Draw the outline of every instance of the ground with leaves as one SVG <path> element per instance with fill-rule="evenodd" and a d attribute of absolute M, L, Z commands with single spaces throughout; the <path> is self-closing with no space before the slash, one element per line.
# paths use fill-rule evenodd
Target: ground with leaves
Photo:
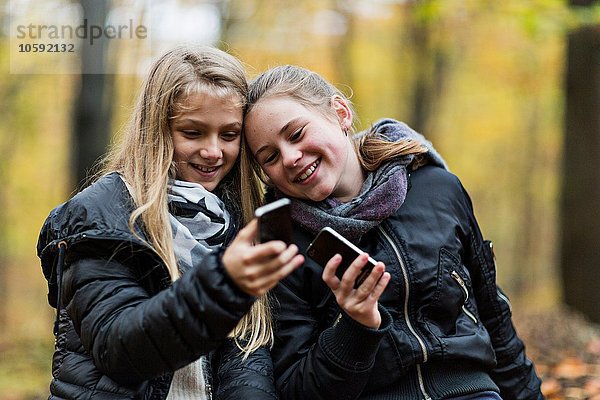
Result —
<path fill-rule="evenodd" d="M 600 326 L 591 324 L 579 315 L 567 309 L 555 309 L 557 310 L 515 313 L 514 322 L 520 336 L 526 344 L 528 357 L 534 361 L 538 373 L 543 379 L 542 390 L 548 400 L 569 399 L 581 399 L 600 400 Z"/>

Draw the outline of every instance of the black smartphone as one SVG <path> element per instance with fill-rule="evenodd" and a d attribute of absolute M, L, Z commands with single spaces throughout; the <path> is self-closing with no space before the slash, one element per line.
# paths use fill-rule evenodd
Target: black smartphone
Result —
<path fill-rule="evenodd" d="M 261 206 L 255 210 L 255 215 L 258 220 L 258 233 L 257 242 L 264 243 L 273 240 L 283 240 L 287 245 L 291 244 L 292 232 L 291 213 L 291 201 L 287 198 L 282 198 L 271 203 Z"/>
<path fill-rule="evenodd" d="M 319 264 L 324 267 L 329 260 L 336 254 L 341 254 L 342 260 L 336 271 L 336 275 L 341 279 L 344 273 L 350 265 L 358 256 L 364 252 L 332 228 L 330 227 L 324 227 L 317 235 L 307 248 L 307 255 Z M 357 288 L 367 277 L 376 264 L 375 260 L 369 257 L 368 262 L 362 269 L 353 286 Z"/>

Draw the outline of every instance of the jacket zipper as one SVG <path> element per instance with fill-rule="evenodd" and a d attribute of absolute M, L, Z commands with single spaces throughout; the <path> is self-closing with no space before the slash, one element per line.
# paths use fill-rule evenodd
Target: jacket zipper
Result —
<path fill-rule="evenodd" d="M 56 340 L 58 340 L 59 329 L 60 323 L 60 316 L 62 305 L 62 282 L 65 254 L 68 247 L 66 241 L 62 240 L 57 244 L 58 254 L 56 266 L 57 294 L 56 317 L 54 323 L 53 333 L 54 333 Z"/>
<path fill-rule="evenodd" d="M 497 290 L 497 294 L 500 299 L 501 299 L 506 303 L 509 308 L 509 309 L 512 314 L 512 305 L 510 301 L 504 294 L 499 291 L 501 290 Z M 496 259 L 495 253 L 493 247 L 493 242 L 489 240 L 489 244 L 490 252 L 491 252 L 494 264 L 494 269 L 497 270 Z"/>
<path fill-rule="evenodd" d="M 508 306 L 511 313 L 512 313 L 512 305 L 509 299 L 498 290 L 497 289 L 497 294 L 499 298 L 503 300 Z"/>
<path fill-rule="evenodd" d="M 465 299 L 463 303 L 462 308 L 463 312 L 476 323 L 478 322 L 477 319 L 466 307 L 467 302 L 469 298 L 468 288 L 466 286 L 465 282 L 455 270 L 454 269 L 451 273 L 452 278 L 454 278 L 457 282 L 463 291 L 465 295 Z"/>
<path fill-rule="evenodd" d="M 428 358 L 428 353 L 424 342 L 417 333 L 410 321 L 408 310 L 408 306 L 410 294 L 410 289 L 407 270 L 402 257 L 397 247 L 391 238 L 385 231 L 381 225 L 379 225 L 379 229 L 388 243 L 389 243 L 393 250 L 400 265 L 402 271 L 405 288 L 405 292 L 403 310 L 405 320 L 410 331 L 416 338 L 422 350 L 423 363 L 427 362 Z M 417 364 L 417 372 L 420 389 L 425 400 L 431 400 L 431 398 L 425 390 L 423 378 L 420 364 Z"/>

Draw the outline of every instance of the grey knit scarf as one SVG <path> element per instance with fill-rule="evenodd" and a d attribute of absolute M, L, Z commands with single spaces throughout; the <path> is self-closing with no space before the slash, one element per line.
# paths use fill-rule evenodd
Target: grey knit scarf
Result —
<path fill-rule="evenodd" d="M 295 199 L 292 204 L 292 217 L 296 223 L 315 234 L 325 226 L 330 226 L 349 239 L 355 241 L 397 210 L 403 204 L 408 188 L 407 168 L 414 159 L 415 155 L 407 155 L 382 164 L 376 171 L 368 173 L 361 190 L 357 197 L 347 203 L 343 203 L 333 198 L 328 198 L 320 202 L 313 202 Z M 446 163 L 429 142 L 420 134 L 408 127 L 405 123 L 390 119 L 383 119 L 374 124 L 371 129 L 359 133 L 354 137 L 358 139 L 365 135 L 377 135 L 391 142 L 408 139 L 417 141 L 429 150 L 426 154 L 427 162 L 447 169 Z M 281 192 L 276 192 L 277 197 L 282 196 Z"/>
<path fill-rule="evenodd" d="M 221 247 L 229 242 L 235 233 L 235 224 L 221 199 L 213 193 L 208 191 L 199 184 L 177 180 L 172 180 L 168 187 L 168 196 L 171 226 L 173 231 L 173 238 L 174 250 L 180 270 L 184 272 L 193 266 L 199 264 L 201 259 L 210 251 Z"/>

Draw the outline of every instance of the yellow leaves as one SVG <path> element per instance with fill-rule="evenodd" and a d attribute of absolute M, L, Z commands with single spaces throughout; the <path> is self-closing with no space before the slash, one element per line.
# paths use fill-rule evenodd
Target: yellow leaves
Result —
<path fill-rule="evenodd" d="M 537 373 L 542 379 L 542 391 L 548 400 L 571 399 L 600 399 L 600 327 L 587 322 L 579 315 L 567 309 L 548 308 L 543 310 L 531 311 L 517 311 L 514 317 L 515 325 L 521 338 L 525 344 L 528 357 L 534 362 Z"/>
<path fill-rule="evenodd" d="M 554 376 L 558 378 L 571 379 L 575 379 L 579 378 L 588 374 L 588 365 L 578 358 L 574 357 L 569 357 L 562 360 L 558 365 L 554 367 L 552 372 Z"/>

